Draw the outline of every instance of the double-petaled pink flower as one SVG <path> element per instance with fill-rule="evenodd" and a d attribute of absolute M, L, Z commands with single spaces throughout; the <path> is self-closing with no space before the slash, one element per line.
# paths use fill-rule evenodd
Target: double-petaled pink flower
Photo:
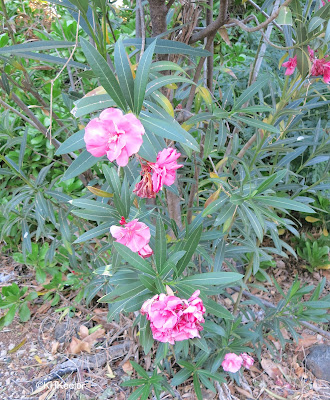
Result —
<path fill-rule="evenodd" d="M 114 108 L 108 108 L 101 112 L 99 118 L 93 119 L 86 125 L 84 139 L 87 151 L 96 157 L 100 157 L 106 155 L 111 162 L 115 160 L 119 166 L 127 166 L 130 156 L 138 152 L 143 142 L 142 136 L 145 132 L 144 127 L 134 114 L 130 113 L 124 115 L 121 110 Z"/>
<path fill-rule="evenodd" d="M 330 61 L 326 59 L 329 57 L 327 55 L 325 58 L 319 59 L 313 59 L 313 62 L 311 70 L 311 75 L 314 76 L 323 76 L 323 79 L 325 83 L 329 83 L 330 81 Z"/>
<path fill-rule="evenodd" d="M 177 159 L 180 157 L 181 153 L 177 153 L 175 149 L 171 148 L 167 148 L 158 153 L 157 158 L 155 163 L 149 162 L 146 164 L 142 164 L 142 168 L 141 172 L 142 178 L 140 182 L 136 186 L 134 190 L 137 196 L 144 198 L 150 198 L 155 197 L 158 192 L 162 189 L 164 185 L 171 186 L 175 182 L 176 176 L 176 170 L 183 166 L 177 163 Z"/>
<path fill-rule="evenodd" d="M 225 356 L 223 361 L 221 365 L 222 365 L 223 369 L 228 372 L 235 373 L 239 371 L 242 366 L 242 364 L 245 368 L 250 369 L 254 362 L 254 359 L 246 353 L 243 353 L 239 355 L 237 355 L 234 353 L 227 353 Z"/>
<path fill-rule="evenodd" d="M 309 57 L 312 64 L 311 72 L 311 76 L 323 76 L 323 79 L 325 83 L 329 83 L 330 81 L 330 62 L 328 57 L 330 57 L 328 55 L 321 59 L 316 58 L 316 57 L 315 53 L 318 52 L 311 49 L 309 45 L 308 47 Z"/>
<path fill-rule="evenodd" d="M 285 76 L 286 75 L 292 75 L 294 72 L 297 65 L 297 55 L 296 54 L 293 58 L 289 58 L 289 60 L 281 65 L 286 68 Z"/>
<path fill-rule="evenodd" d="M 203 328 L 200 324 L 204 322 L 203 314 L 206 312 L 202 300 L 198 297 L 201 291 L 197 290 L 193 294 L 188 300 L 182 299 L 173 295 L 168 296 L 163 293 L 156 295 L 152 298 L 144 302 L 140 311 L 142 315 L 146 315 L 147 319 L 150 321 L 150 325 L 154 339 L 162 342 L 166 342 L 173 344 L 177 341 L 187 340 L 196 337 L 200 337 L 199 333 Z"/>
<path fill-rule="evenodd" d="M 117 226 L 115 225 L 111 226 L 110 231 L 112 235 L 116 240 L 118 242 L 126 246 L 131 250 L 138 253 L 141 257 L 146 258 L 152 255 L 153 252 L 148 243 L 149 243 L 151 235 L 150 232 L 150 228 L 145 224 L 137 219 L 127 222 L 123 216 L 119 224 L 122 226 Z"/>

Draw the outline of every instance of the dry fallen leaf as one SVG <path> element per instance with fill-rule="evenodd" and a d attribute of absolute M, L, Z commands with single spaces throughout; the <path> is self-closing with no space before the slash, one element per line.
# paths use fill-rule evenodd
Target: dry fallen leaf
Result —
<path fill-rule="evenodd" d="M 125 362 L 122 366 L 123 371 L 129 375 L 131 375 L 133 371 L 133 368 L 131 364 L 128 359 L 128 361 Z"/>
<path fill-rule="evenodd" d="M 79 335 L 81 339 L 84 339 L 85 338 L 89 335 L 89 331 L 87 327 L 83 325 L 81 325 L 79 329 Z"/>
<path fill-rule="evenodd" d="M 86 352 L 90 353 L 91 351 L 91 346 L 90 344 L 79 339 L 75 337 L 72 337 L 72 340 L 68 348 L 68 352 L 72 354 L 78 354 L 85 351 Z"/>
<path fill-rule="evenodd" d="M 72 354 L 79 354 L 79 353 L 84 351 L 90 353 L 91 351 L 91 347 L 98 341 L 96 340 L 105 335 L 105 330 L 100 328 L 96 330 L 96 331 L 89 335 L 84 337 L 83 340 L 81 340 L 75 337 L 72 337 L 72 340 L 68 348 L 68 352 Z M 81 332 L 83 336 L 84 335 L 86 334 L 86 328 L 88 332 L 88 330 L 85 326 L 83 329 L 81 325 L 80 330 L 80 334 Z"/>
<path fill-rule="evenodd" d="M 114 374 L 110 366 L 109 365 L 108 363 L 107 366 L 108 374 L 106 374 L 110 379 L 115 378 L 116 375 Z"/>
<path fill-rule="evenodd" d="M 250 393 L 246 390 L 243 389 L 237 386 L 234 388 L 241 394 L 245 397 L 249 399 L 251 399 L 251 393 Z"/>
<path fill-rule="evenodd" d="M 302 334 L 302 336 L 298 341 L 297 350 L 302 350 L 303 348 L 307 348 L 315 344 L 315 343 L 319 343 L 319 340 L 318 335 L 312 335 Z"/>
<path fill-rule="evenodd" d="M 51 354 L 53 354 L 53 355 L 57 353 L 59 346 L 60 343 L 56 341 L 51 343 L 53 344 L 52 345 Z"/>
<path fill-rule="evenodd" d="M 274 362 L 268 359 L 263 358 L 261 361 L 261 365 L 265 372 L 273 379 L 277 379 L 277 378 L 282 376 L 282 373 Z"/>
<path fill-rule="evenodd" d="M 83 341 L 88 343 L 92 346 L 97 340 L 98 339 L 104 336 L 105 332 L 105 330 L 100 328 L 99 329 L 84 338 Z"/>

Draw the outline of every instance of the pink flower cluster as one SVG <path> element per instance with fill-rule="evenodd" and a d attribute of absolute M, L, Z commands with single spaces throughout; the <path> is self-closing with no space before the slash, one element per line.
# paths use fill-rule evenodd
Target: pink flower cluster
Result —
<path fill-rule="evenodd" d="M 173 345 L 176 341 L 180 341 L 200 337 L 199 333 L 203 328 L 200 324 L 204 322 L 203 314 L 206 312 L 202 300 L 198 297 L 201 291 L 197 290 L 193 294 L 188 300 L 182 299 L 173 295 L 168 296 L 163 293 L 156 295 L 152 298 L 144 302 L 140 311 L 142 315 L 146 315 L 148 320 L 150 321 L 150 325 L 154 339 L 163 342 L 167 342 Z"/>
<path fill-rule="evenodd" d="M 330 63 L 329 56 L 325 56 L 325 57 L 321 59 L 315 58 L 315 52 L 308 46 L 309 57 L 312 64 L 311 72 L 311 76 L 323 76 L 324 83 L 330 83 Z M 297 65 L 297 54 L 295 57 L 291 58 L 286 62 L 281 65 L 286 68 L 285 75 L 292 75 L 294 72 Z"/>
<path fill-rule="evenodd" d="M 182 153 L 177 153 L 175 149 L 171 148 L 167 148 L 158 153 L 156 163 L 148 162 L 146 164 L 142 164 L 142 168 L 141 172 L 142 178 L 140 182 L 136 186 L 134 191 L 138 197 L 145 198 L 154 198 L 158 192 L 162 189 L 164 185 L 169 186 L 174 183 L 176 176 L 176 170 L 183 166 L 176 163 L 181 154 Z"/>
<path fill-rule="evenodd" d="M 315 57 L 315 53 L 308 45 L 309 56 L 312 63 L 311 74 L 313 76 L 323 76 L 323 79 L 325 83 L 329 83 L 330 81 L 330 62 L 329 57 L 327 54 L 324 58 L 320 59 L 319 59 Z"/>
<path fill-rule="evenodd" d="M 111 162 L 115 160 L 119 166 L 127 166 L 130 156 L 138 152 L 143 142 L 142 136 L 145 132 L 144 127 L 134 114 L 130 113 L 124 115 L 121 110 L 114 108 L 108 108 L 101 112 L 99 118 L 93 119 L 86 125 L 84 139 L 87 151 L 96 157 L 100 157 L 106 155 Z"/>
<path fill-rule="evenodd" d="M 234 353 L 227 353 L 225 356 L 223 361 L 221 365 L 222 365 L 223 369 L 228 372 L 235 373 L 240 369 L 242 365 L 249 370 L 252 365 L 253 365 L 254 361 L 254 359 L 246 353 L 243 353 L 239 355 L 237 355 Z"/>
<path fill-rule="evenodd" d="M 153 252 L 148 243 L 149 243 L 151 235 L 150 232 L 150 228 L 145 224 L 137 219 L 127 222 L 123 216 L 119 222 L 121 226 L 114 225 L 110 227 L 110 231 L 112 235 L 117 240 L 115 241 L 127 246 L 131 250 L 138 253 L 141 257 L 146 258 L 152 255 Z"/>

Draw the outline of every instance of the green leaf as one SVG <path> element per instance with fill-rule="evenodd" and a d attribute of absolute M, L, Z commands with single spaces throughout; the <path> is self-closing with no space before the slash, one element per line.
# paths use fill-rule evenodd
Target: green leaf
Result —
<path fill-rule="evenodd" d="M 206 303 L 205 301 L 203 302 L 207 313 L 214 315 L 220 318 L 232 320 L 234 319 L 234 316 L 225 308 L 216 302 L 211 299 L 207 299 Z"/>
<path fill-rule="evenodd" d="M 254 199 L 259 201 L 264 204 L 277 208 L 287 209 L 309 213 L 315 213 L 315 211 L 310 207 L 304 204 L 297 202 L 298 201 L 287 199 L 289 198 L 270 196 L 255 196 Z"/>
<path fill-rule="evenodd" d="M 206 207 L 202 214 L 203 217 L 212 214 L 217 211 L 222 207 L 224 206 L 224 205 L 228 200 L 228 198 L 227 197 L 223 197 L 225 198 L 218 199 L 214 201 L 209 205 Z"/>
<path fill-rule="evenodd" d="M 155 258 L 157 271 L 161 274 L 162 269 L 166 261 L 166 248 L 167 250 L 166 234 L 164 226 L 164 224 L 160 215 L 159 215 L 157 219 L 156 228 L 156 235 L 155 239 L 156 241 Z"/>
<path fill-rule="evenodd" d="M 63 58 L 50 55 L 47 54 L 24 51 L 23 51 L 16 54 L 20 56 L 20 57 L 30 59 L 46 62 L 57 64 L 64 65 L 76 68 L 89 70 L 88 66 L 84 64 Z M 45 41 L 46 43 L 49 41 Z M 0 51 L 1 53 L 1 48 Z"/>
<path fill-rule="evenodd" d="M 72 47 L 76 44 L 74 42 L 62 41 L 52 41 L 44 40 L 42 41 L 37 41 L 29 42 L 22 44 L 18 44 L 1 48 L 0 49 L 0 54 L 4 54 L 6 53 L 13 54 L 21 52 L 32 51 L 48 50 L 52 49 L 67 48 Z"/>
<path fill-rule="evenodd" d="M 155 47 L 157 40 L 156 38 L 143 54 L 139 62 L 134 83 L 134 104 L 135 108 L 134 111 L 137 115 L 140 113 L 143 103 L 145 95 L 147 83 L 149 78 L 149 74 Z"/>
<path fill-rule="evenodd" d="M 21 306 L 19 310 L 19 315 L 20 319 L 22 322 L 26 322 L 30 319 L 31 313 L 29 308 L 26 302 L 24 302 Z"/>
<path fill-rule="evenodd" d="M 114 74 L 109 66 L 100 53 L 85 39 L 80 38 L 82 49 L 95 75 L 95 76 L 99 78 L 101 84 L 115 102 L 122 110 L 126 111 L 126 102 L 118 82 Z"/>
<path fill-rule="evenodd" d="M 251 106 L 246 108 L 242 108 L 236 111 L 236 112 L 249 114 L 253 114 L 261 112 L 271 112 L 273 109 L 271 107 L 262 105 L 257 105 L 255 106 Z"/>
<path fill-rule="evenodd" d="M 142 284 L 149 290 L 154 293 L 155 293 L 155 282 L 154 277 L 152 277 L 145 275 L 139 274 L 138 277 Z"/>
<path fill-rule="evenodd" d="M 217 334 L 217 335 L 225 337 L 226 335 L 226 333 L 224 329 L 218 324 L 210 320 L 206 320 L 205 323 L 203 323 L 204 330 L 210 332 Z"/>
<path fill-rule="evenodd" d="M 120 180 L 116 171 L 114 167 L 109 167 L 109 166 L 105 164 L 102 166 L 103 172 L 104 174 L 107 182 L 110 186 L 115 194 L 117 194 L 118 197 L 120 197 L 121 189 L 121 185 Z"/>
<path fill-rule="evenodd" d="M 12 305 L 4 317 L 4 326 L 6 326 L 10 325 L 14 318 L 15 317 L 17 305 L 15 304 L 13 305 Z"/>
<path fill-rule="evenodd" d="M 205 160 L 212 151 L 214 149 L 215 139 L 215 134 L 214 123 L 211 121 L 210 120 L 208 128 L 205 135 L 204 150 L 204 154 L 203 159 Z"/>
<path fill-rule="evenodd" d="M 83 98 L 75 102 L 75 106 L 71 112 L 73 116 L 77 118 L 94 112 L 99 110 L 103 110 L 107 108 L 115 106 L 116 103 L 111 98 L 108 94 L 103 94 L 99 95 L 88 96 Z"/>
<path fill-rule="evenodd" d="M 188 83 L 194 85 L 196 84 L 191 80 L 184 77 L 170 75 L 166 75 L 166 76 L 158 78 L 148 83 L 145 94 L 145 97 L 149 96 L 156 90 L 166 85 L 178 82 L 183 83 Z"/>
<path fill-rule="evenodd" d="M 181 384 L 188 379 L 191 375 L 191 371 L 188 370 L 184 368 L 185 369 L 180 370 L 179 372 L 175 374 L 171 382 L 171 385 L 176 386 L 180 385 Z"/>
<path fill-rule="evenodd" d="M 73 162 L 65 172 L 61 180 L 62 181 L 63 181 L 76 177 L 84 172 L 93 166 L 99 161 L 103 158 L 101 157 L 95 157 L 86 150 L 84 150 Z"/>
<path fill-rule="evenodd" d="M 180 277 L 182 273 L 190 261 L 199 243 L 203 228 L 202 223 L 200 226 L 196 228 L 193 232 L 189 234 L 189 236 L 186 240 L 185 244 L 182 250 L 187 251 L 184 255 L 179 261 L 177 265 L 177 269 L 176 274 L 177 277 Z"/>
<path fill-rule="evenodd" d="M 194 150 L 199 151 L 198 144 L 195 139 L 178 124 L 173 121 L 172 123 L 157 118 L 151 117 L 147 114 L 141 112 L 140 120 L 146 129 L 150 130 L 152 132 L 156 135 L 172 140 L 177 141 L 186 146 Z"/>
<path fill-rule="evenodd" d="M 292 13 L 289 7 L 281 7 L 278 17 L 276 18 L 276 22 L 280 25 L 288 25 L 292 26 Z"/>
<path fill-rule="evenodd" d="M 132 73 L 127 54 L 123 45 L 122 40 L 118 40 L 115 45 L 114 58 L 116 70 L 120 87 L 124 97 L 129 106 L 132 111 L 134 111 L 134 82 Z"/>
<path fill-rule="evenodd" d="M 238 110 L 256 94 L 260 90 L 269 82 L 269 78 L 268 76 L 264 76 L 257 81 L 255 82 L 245 90 L 243 92 L 240 96 L 235 102 L 233 110 L 237 111 Z"/>
<path fill-rule="evenodd" d="M 136 400 L 140 398 L 140 397 L 143 393 L 145 386 L 142 386 L 137 389 L 129 396 L 127 400 Z"/>
<path fill-rule="evenodd" d="M 198 285 L 228 285 L 238 281 L 242 279 L 243 275 L 237 273 L 231 272 L 209 272 L 207 273 L 197 274 L 183 278 L 180 282 L 198 287 Z"/>
<path fill-rule="evenodd" d="M 239 116 L 235 115 L 232 119 L 235 119 L 240 121 L 248 125 L 261 129 L 274 133 L 280 134 L 280 130 L 277 128 L 264 122 L 251 118 Z"/>
<path fill-rule="evenodd" d="M 147 320 L 145 315 L 141 315 L 140 330 L 140 342 L 144 350 L 144 354 L 148 354 L 154 342 L 150 326 L 150 322 Z"/>
<path fill-rule="evenodd" d="M 23 243 L 28 253 L 30 253 L 32 252 L 32 248 L 30 232 L 29 229 L 26 219 L 23 219 L 22 222 L 22 229 Z"/>
<path fill-rule="evenodd" d="M 130 362 L 133 367 L 141 377 L 145 377 L 143 378 L 149 379 L 149 375 L 147 373 L 140 365 L 135 362 L 131 360 L 130 361 Z"/>
<path fill-rule="evenodd" d="M 311 19 L 308 25 L 308 31 L 309 33 L 315 30 L 321 26 L 325 21 L 324 19 L 317 16 Z"/>
<path fill-rule="evenodd" d="M 71 213 L 81 218 L 101 223 L 102 222 L 107 222 L 108 224 L 112 223 L 113 224 L 118 222 L 118 220 L 117 213 L 109 214 L 106 210 L 100 211 L 102 210 L 89 210 L 83 209 L 81 210 L 75 210 L 71 211 Z"/>
<path fill-rule="evenodd" d="M 117 214 L 114 214 L 115 212 L 114 208 L 107 204 L 97 201 L 85 198 L 81 198 L 79 199 L 75 199 L 70 201 L 70 203 L 76 207 L 82 208 L 85 209 L 92 211 L 99 211 L 105 214 L 107 213 L 111 216 L 117 217 Z"/>
<path fill-rule="evenodd" d="M 192 344 L 196 345 L 199 348 L 205 352 L 208 353 L 210 352 L 210 348 L 209 350 L 206 340 L 202 337 L 200 338 L 196 337 L 196 338 L 190 340 Z"/>
<path fill-rule="evenodd" d="M 258 186 L 256 195 L 257 194 L 261 193 L 274 186 L 284 178 L 288 172 L 287 170 L 282 170 L 270 176 L 266 179 Z"/>
<path fill-rule="evenodd" d="M 308 48 L 307 46 L 303 46 L 295 49 L 295 54 L 297 57 L 297 67 L 303 79 L 307 76 L 310 70 L 311 61 L 310 61 L 308 53 Z"/>
<path fill-rule="evenodd" d="M 198 374 L 203 375 L 211 379 L 215 380 L 219 382 L 225 382 L 225 378 L 221 375 L 217 373 L 212 373 L 206 370 L 198 370 Z"/>
<path fill-rule="evenodd" d="M 80 243 L 88 241 L 86 240 L 94 239 L 95 237 L 103 235 L 110 232 L 110 225 L 112 225 L 108 222 L 104 222 L 104 223 L 84 233 L 76 240 L 72 243 Z"/>
<path fill-rule="evenodd" d="M 138 281 L 135 282 L 130 284 L 122 285 L 117 285 L 117 287 L 111 292 L 105 295 L 98 300 L 99 302 L 104 303 L 112 303 L 119 302 L 126 299 L 130 299 L 140 294 L 144 291 L 145 291 L 145 286 L 143 285 Z"/>
<path fill-rule="evenodd" d="M 117 242 L 114 242 L 114 246 L 122 258 L 132 266 L 138 270 L 155 277 L 155 273 L 150 264 L 146 261 L 140 256 L 132 251 L 127 247 Z"/>
<path fill-rule="evenodd" d="M 193 379 L 194 388 L 195 392 L 196 395 L 198 400 L 203 400 L 203 397 L 198 376 L 197 374 L 194 374 Z"/>
<path fill-rule="evenodd" d="M 183 73 L 186 73 L 184 69 L 176 63 L 169 61 L 159 61 L 153 63 L 150 68 L 150 72 L 164 71 L 164 70 L 168 71 L 169 70 L 175 70 L 179 71 Z"/>
<path fill-rule="evenodd" d="M 207 57 L 211 55 L 209 51 L 199 48 L 193 47 L 181 42 L 171 40 L 157 39 L 157 43 L 155 49 L 155 54 L 183 54 L 193 56 L 202 57 Z M 142 40 L 138 38 L 131 38 L 123 41 L 125 46 L 134 46 L 140 50 L 142 44 Z M 146 41 L 147 47 L 154 41 L 154 38 L 147 38 Z"/>
<path fill-rule="evenodd" d="M 243 203 L 240 207 L 245 213 L 247 218 L 260 242 L 264 241 L 263 240 L 263 229 L 256 215 L 244 204 Z"/>

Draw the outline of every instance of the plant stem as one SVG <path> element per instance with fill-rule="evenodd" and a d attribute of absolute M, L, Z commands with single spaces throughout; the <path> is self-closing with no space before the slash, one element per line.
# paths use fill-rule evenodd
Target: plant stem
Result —
<path fill-rule="evenodd" d="M 14 44 L 16 44 L 16 39 L 15 41 L 14 33 L 11 27 L 9 20 L 10 19 L 8 15 L 4 1 L 5 0 L 0 0 L 1 7 L 3 11 L 4 16 L 6 21 L 7 29 L 8 27 L 8 32 L 13 43 Z"/>
<path fill-rule="evenodd" d="M 247 267 L 245 275 L 243 281 L 243 283 L 238 294 L 237 300 L 236 301 L 234 305 L 233 314 L 235 315 L 237 312 L 239 304 L 241 300 L 244 288 L 244 284 L 245 286 L 252 272 L 253 265 L 254 253 L 251 257 L 251 258 Z"/>

